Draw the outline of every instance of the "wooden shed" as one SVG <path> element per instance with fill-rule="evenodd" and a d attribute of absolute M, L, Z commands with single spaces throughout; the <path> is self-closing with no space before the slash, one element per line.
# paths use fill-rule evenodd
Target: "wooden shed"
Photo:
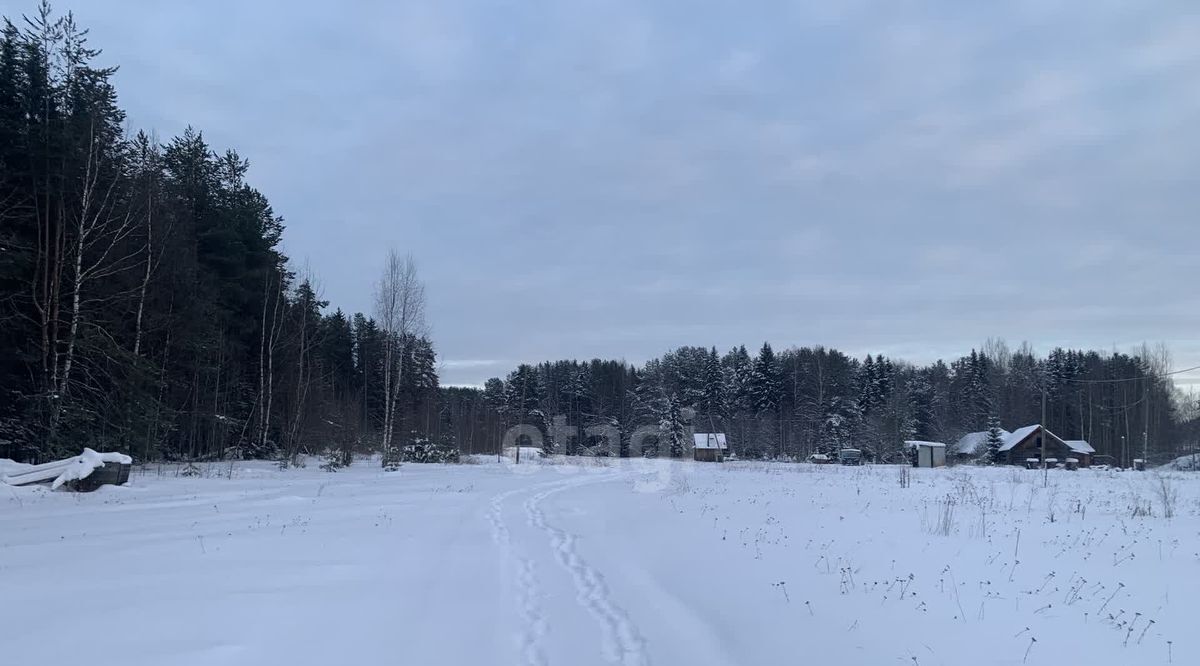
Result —
<path fill-rule="evenodd" d="M 726 435 L 722 433 L 694 433 L 694 461 L 713 462 L 723 462 L 728 449 Z"/>
<path fill-rule="evenodd" d="M 1070 457 L 1077 459 L 1077 467 L 1089 467 L 1092 463 L 1092 458 L 1095 453 L 1095 449 L 1086 440 L 1066 440 L 1065 443 L 1072 452 Z"/>
<path fill-rule="evenodd" d="M 930 468 L 946 466 L 946 444 L 938 442 L 922 441 L 905 441 L 906 446 L 910 449 L 913 466 Z"/>

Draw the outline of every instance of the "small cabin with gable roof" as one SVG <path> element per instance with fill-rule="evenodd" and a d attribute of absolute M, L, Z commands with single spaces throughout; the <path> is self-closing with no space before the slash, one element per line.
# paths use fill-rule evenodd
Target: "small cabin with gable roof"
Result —
<path fill-rule="evenodd" d="M 722 433 L 696 433 L 693 435 L 694 443 L 693 453 L 695 461 L 714 462 L 723 462 L 728 449 L 726 435 Z"/>

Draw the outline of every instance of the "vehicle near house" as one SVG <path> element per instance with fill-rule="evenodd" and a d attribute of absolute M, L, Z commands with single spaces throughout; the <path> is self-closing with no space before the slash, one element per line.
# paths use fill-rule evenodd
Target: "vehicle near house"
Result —
<path fill-rule="evenodd" d="M 829 455 L 820 453 L 814 453 L 807 458 L 807 462 L 814 464 L 831 464 L 833 461 Z"/>
<path fill-rule="evenodd" d="M 841 465 L 862 465 L 862 450 L 850 448 L 840 449 L 838 453 L 838 460 Z"/>

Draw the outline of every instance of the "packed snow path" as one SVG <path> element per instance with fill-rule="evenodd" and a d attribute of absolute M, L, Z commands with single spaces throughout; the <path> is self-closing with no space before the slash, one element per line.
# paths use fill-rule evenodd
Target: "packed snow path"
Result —
<path fill-rule="evenodd" d="M 1014 469 L 911 470 L 911 486 L 901 487 L 899 468 L 737 463 L 721 465 L 651 461 L 587 461 L 586 465 L 407 465 L 394 474 L 363 463 L 332 475 L 310 468 L 279 471 L 266 464 L 213 465 L 202 478 L 179 478 L 174 467 L 148 468 L 125 487 L 106 487 L 88 496 L 0 486 L 0 663 L 51 663 L 82 658 L 98 664 L 508 664 L 523 666 L 782 664 L 1200 664 L 1200 644 L 1191 628 L 1200 611 L 1200 475 L 1081 471 L 1044 474 Z"/>

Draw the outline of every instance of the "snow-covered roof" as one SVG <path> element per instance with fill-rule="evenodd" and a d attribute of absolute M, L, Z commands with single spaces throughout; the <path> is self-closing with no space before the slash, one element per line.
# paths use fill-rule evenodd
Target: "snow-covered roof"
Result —
<path fill-rule="evenodd" d="M 913 448 L 924 446 L 939 448 L 945 448 L 946 444 L 938 442 L 914 440 L 905 441 L 906 446 Z"/>
<path fill-rule="evenodd" d="M 1170 469 L 1184 471 L 1200 471 L 1200 454 L 1190 454 L 1178 458 L 1167 464 Z"/>
<path fill-rule="evenodd" d="M 986 450 L 988 435 L 988 431 L 981 431 L 968 434 L 962 437 L 953 448 L 957 453 L 967 455 L 980 455 Z M 1006 430 L 1001 429 L 1001 438 L 1007 438 L 1010 433 Z"/>
<path fill-rule="evenodd" d="M 1043 426 L 1035 424 L 1018 429 L 1006 436 L 1000 451 L 1007 451 L 1013 448 Z M 1062 440 L 1049 430 L 1043 429 L 1046 437 L 1053 441 L 1056 440 L 1062 442 L 1070 451 L 1080 454 L 1092 454 L 1096 451 L 1088 442 L 1081 440 L 1066 441 Z"/>
<path fill-rule="evenodd" d="M 694 433 L 694 448 L 699 449 L 728 449 L 725 433 Z"/>
<path fill-rule="evenodd" d="M 1036 424 L 1017 429 L 1005 437 L 1004 442 L 999 449 L 1001 452 L 1010 450 L 1042 426 Z"/>
<path fill-rule="evenodd" d="M 1083 440 L 1068 440 L 1064 443 L 1074 452 L 1084 454 L 1091 454 L 1095 453 L 1095 449 L 1087 442 Z"/>

